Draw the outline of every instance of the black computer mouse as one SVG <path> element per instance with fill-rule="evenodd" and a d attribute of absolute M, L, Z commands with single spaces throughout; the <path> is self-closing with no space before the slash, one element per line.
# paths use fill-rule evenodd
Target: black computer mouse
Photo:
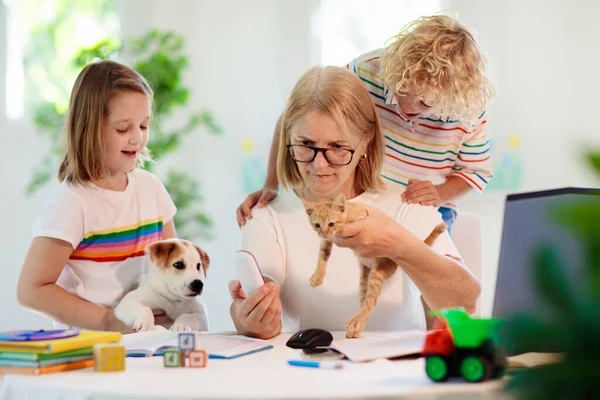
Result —
<path fill-rule="evenodd" d="M 312 347 L 322 347 L 331 345 L 333 338 L 332 334 L 325 330 L 317 328 L 312 328 L 299 331 L 290 337 L 286 344 L 289 347 L 296 349 L 300 349 Z"/>

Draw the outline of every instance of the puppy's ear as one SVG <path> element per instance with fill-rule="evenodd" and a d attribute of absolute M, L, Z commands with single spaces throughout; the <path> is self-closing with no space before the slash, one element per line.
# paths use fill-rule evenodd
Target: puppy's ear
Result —
<path fill-rule="evenodd" d="M 199 254 L 202 261 L 202 266 L 204 273 L 205 276 L 207 276 L 207 270 L 209 266 L 210 262 L 210 258 L 207 253 L 203 251 L 200 247 L 194 244 L 193 246 L 195 247 Z"/>
<path fill-rule="evenodd" d="M 158 267 L 163 267 L 166 263 L 168 259 L 170 254 L 176 247 L 176 243 L 171 241 L 158 241 L 149 245 L 145 248 L 145 252 L 148 256 L 151 262 Z"/>

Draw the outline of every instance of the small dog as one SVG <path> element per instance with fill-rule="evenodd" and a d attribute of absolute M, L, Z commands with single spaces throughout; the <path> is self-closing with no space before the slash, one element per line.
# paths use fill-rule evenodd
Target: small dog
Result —
<path fill-rule="evenodd" d="M 210 260 L 209 256 L 196 245 L 186 240 L 178 239 L 170 239 L 154 242 L 146 247 L 145 252 L 150 262 L 147 274 L 140 277 L 139 287 L 125 295 L 115 309 L 116 317 L 132 328 L 135 332 L 166 328 L 155 324 L 152 309 L 161 309 L 174 321 L 169 330 L 174 331 L 208 331 L 208 324 L 206 312 L 196 298 L 202 292 L 204 284 L 201 279 L 201 269 L 206 275 Z"/>

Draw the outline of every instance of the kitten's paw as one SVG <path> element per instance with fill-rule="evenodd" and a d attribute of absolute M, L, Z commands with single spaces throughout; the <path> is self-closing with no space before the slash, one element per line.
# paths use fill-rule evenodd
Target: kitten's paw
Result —
<path fill-rule="evenodd" d="M 133 332 L 141 332 L 145 331 L 154 330 L 155 328 L 154 320 L 154 316 L 150 308 L 146 308 L 141 314 L 137 316 L 132 326 Z"/>
<path fill-rule="evenodd" d="M 324 277 L 324 275 L 322 274 L 314 273 L 311 277 L 309 281 L 311 287 L 317 287 L 321 285 L 323 281 Z"/>
<path fill-rule="evenodd" d="M 359 338 L 360 336 L 360 332 L 356 331 L 352 331 L 348 330 L 346 334 L 346 338 Z"/>
<path fill-rule="evenodd" d="M 366 322 L 361 318 L 354 316 L 347 321 L 346 324 L 347 331 L 346 336 L 348 338 L 359 338 L 364 330 Z"/>

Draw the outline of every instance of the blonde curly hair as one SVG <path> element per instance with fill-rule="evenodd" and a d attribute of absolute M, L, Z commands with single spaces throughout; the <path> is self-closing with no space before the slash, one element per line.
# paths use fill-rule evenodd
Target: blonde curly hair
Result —
<path fill-rule="evenodd" d="M 441 14 L 420 18 L 404 26 L 399 34 L 389 39 L 382 53 L 382 59 L 386 84 L 399 96 L 412 94 L 423 100 L 427 105 L 436 107 L 442 115 L 470 122 L 476 120 L 484 111 L 487 103 L 495 94 L 494 84 L 486 75 L 486 61 L 472 34 L 455 19 Z"/>

